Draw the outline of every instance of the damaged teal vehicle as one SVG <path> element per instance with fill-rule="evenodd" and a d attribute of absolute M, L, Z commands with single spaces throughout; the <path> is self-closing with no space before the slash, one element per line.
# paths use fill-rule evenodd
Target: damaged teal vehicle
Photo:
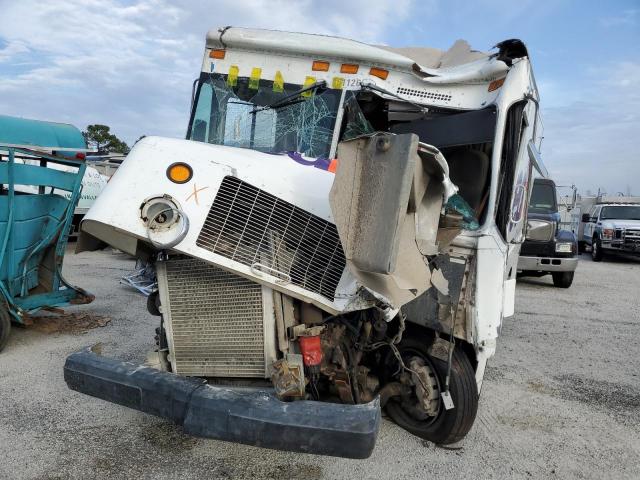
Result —
<path fill-rule="evenodd" d="M 81 289 L 70 285 L 61 275 L 63 259 L 74 212 L 80 196 L 82 179 L 86 168 L 85 161 L 86 143 L 80 131 L 72 125 L 38 121 L 0 115 L 0 297 L 0 351 L 4 348 L 8 340 L 12 322 L 23 324 L 27 322 L 30 314 L 42 309 L 74 304 L 90 303 L 94 297 Z"/>

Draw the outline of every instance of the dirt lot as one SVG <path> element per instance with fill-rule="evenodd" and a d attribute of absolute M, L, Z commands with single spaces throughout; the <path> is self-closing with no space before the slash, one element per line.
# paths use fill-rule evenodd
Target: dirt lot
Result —
<path fill-rule="evenodd" d="M 143 297 L 117 280 L 135 265 L 123 255 L 108 252 L 66 256 L 65 270 L 69 279 L 96 294 L 94 304 L 67 309 L 76 321 L 74 328 L 15 328 L 7 348 L 0 356 L 0 479 L 135 478 L 308 478 L 395 478 L 640 478 L 640 262 L 611 260 L 596 264 L 583 254 L 573 287 L 567 290 L 553 289 L 550 277 L 519 281 L 515 316 L 504 323 L 496 355 L 488 367 L 478 417 L 461 450 L 445 450 L 416 438 L 384 419 L 375 452 L 369 460 L 358 461 L 279 452 L 184 436 L 179 428 L 162 420 L 67 390 L 61 374 L 65 355 L 87 345 L 102 341 L 105 354 L 140 362 L 152 346 L 155 318 L 146 313 Z"/>

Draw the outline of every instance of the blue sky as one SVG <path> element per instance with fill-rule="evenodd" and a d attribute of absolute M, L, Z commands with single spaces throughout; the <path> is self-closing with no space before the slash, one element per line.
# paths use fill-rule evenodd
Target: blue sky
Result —
<path fill-rule="evenodd" d="M 224 24 L 334 34 L 372 43 L 383 43 L 395 46 L 429 46 L 447 49 L 456 39 L 465 38 L 475 49 L 486 50 L 505 38 L 520 38 L 527 43 L 541 92 L 545 136 L 543 151 L 546 164 L 559 184 L 576 184 L 583 193 L 601 188 L 611 195 L 629 189 L 640 196 L 640 83 L 640 1 L 531 1 L 482 0 L 466 2 L 459 0 L 351 0 L 347 2 L 335 0 L 172 1 L 164 0 L 74 0 L 53 2 L 38 0 L 0 0 L 0 113 L 72 123 L 82 128 L 91 123 L 104 123 L 130 143 L 144 133 L 183 137 L 187 122 L 191 82 L 198 75 L 207 30 Z"/>

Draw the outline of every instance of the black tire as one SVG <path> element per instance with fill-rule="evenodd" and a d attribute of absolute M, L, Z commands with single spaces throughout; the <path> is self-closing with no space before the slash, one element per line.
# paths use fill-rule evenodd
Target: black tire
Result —
<path fill-rule="evenodd" d="M 158 290 L 150 294 L 147 298 L 147 309 L 150 314 L 154 316 L 161 316 L 161 313 L 159 309 L 160 303 Z"/>
<path fill-rule="evenodd" d="M 586 243 L 583 241 L 579 241 L 578 244 L 578 253 L 584 253 L 586 250 Z"/>
<path fill-rule="evenodd" d="M 453 444 L 463 439 L 472 427 L 477 413 L 478 403 L 478 393 L 474 370 L 467 356 L 460 348 L 455 348 L 453 355 L 450 383 L 450 393 L 454 403 L 454 408 L 450 410 L 445 410 L 440 399 L 440 409 L 437 415 L 426 420 L 417 419 L 405 410 L 399 397 L 390 398 L 386 406 L 386 410 L 390 417 L 401 427 L 419 437 L 442 445 Z M 442 389 L 444 388 L 447 369 L 447 362 L 428 355 L 427 350 L 429 343 L 428 337 L 405 332 L 405 336 L 398 346 L 399 351 L 403 358 L 418 355 L 425 359 L 435 371 Z M 397 361 L 390 351 L 391 357 L 387 357 L 387 365 L 397 365 Z"/>
<path fill-rule="evenodd" d="M 5 305 L 0 305 L 0 353 L 4 348 L 8 341 L 11 328 L 11 318 L 9 313 Z"/>
<path fill-rule="evenodd" d="M 555 287 L 562 288 L 569 288 L 572 284 L 574 277 L 575 272 L 556 272 L 552 273 L 553 283 Z"/>
<path fill-rule="evenodd" d="M 596 262 L 598 262 L 602 261 L 603 257 L 603 253 L 600 239 L 598 237 L 594 237 L 592 241 L 592 248 L 591 252 L 592 260 Z"/>

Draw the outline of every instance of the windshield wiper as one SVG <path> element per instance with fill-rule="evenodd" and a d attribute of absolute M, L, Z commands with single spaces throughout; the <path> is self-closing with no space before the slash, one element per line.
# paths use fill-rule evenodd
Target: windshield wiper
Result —
<path fill-rule="evenodd" d="M 302 88 L 272 103 L 268 105 L 256 107 L 249 113 L 254 114 L 269 109 L 273 109 L 282 108 L 289 105 L 297 103 L 302 100 L 298 98 L 302 94 L 310 91 L 314 91 L 317 89 L 325 89 L 327 85 L 326 80 L 321 80 L 310 85 Z"/>

